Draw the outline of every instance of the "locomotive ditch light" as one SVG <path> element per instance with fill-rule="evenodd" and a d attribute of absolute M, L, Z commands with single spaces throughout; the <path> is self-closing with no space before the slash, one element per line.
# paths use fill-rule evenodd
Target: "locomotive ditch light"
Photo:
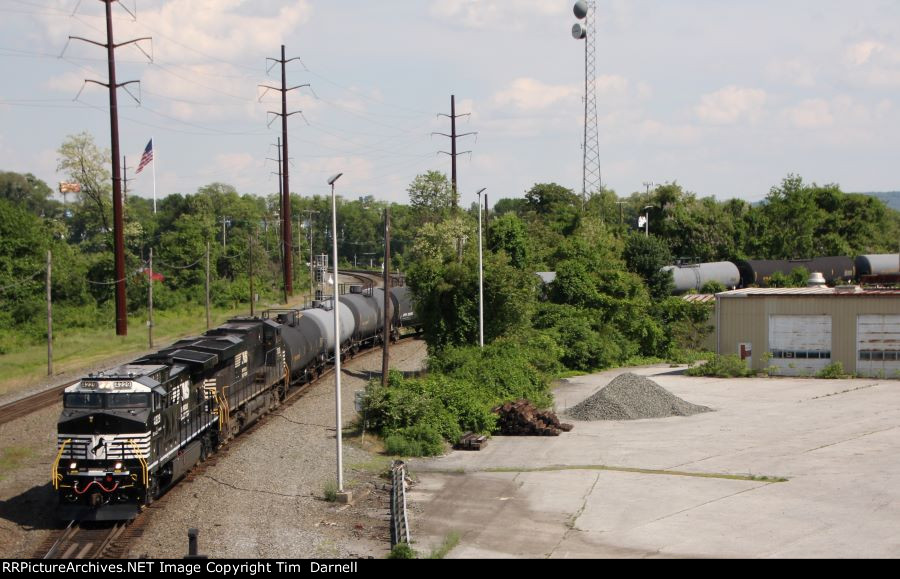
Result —
<path fill-rule="evenodd" d="M 118 471 L 122 469 L 122 465 L 123 466 L 121 462 L 117 462 L 114 466 L 114 470 Z"/>
<path fill-rule="evenodd" d="M 71 462 L 69 466 L 70 471 L 71 470 L 75 470 L 77 467 L 77 462 Z"/>

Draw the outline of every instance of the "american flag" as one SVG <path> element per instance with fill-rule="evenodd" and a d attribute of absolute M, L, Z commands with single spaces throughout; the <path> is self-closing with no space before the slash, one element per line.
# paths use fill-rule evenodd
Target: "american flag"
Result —
<path fill-rule="evenodd" d="M 138 167 L 135 174 L 141 173 L 141 170 L 153 160 L 152 138 L 148 143 L 144 151 L 142 156 Z"/>

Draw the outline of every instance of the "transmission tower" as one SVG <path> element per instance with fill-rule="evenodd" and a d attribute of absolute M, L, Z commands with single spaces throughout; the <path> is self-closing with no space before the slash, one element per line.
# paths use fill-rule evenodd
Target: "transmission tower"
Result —
<path fill-rule="evenodd" d="M 282 185 L 281 204 L 283 259 L 283 269 L 284 285 L 287 296 L 293 295 L 292 251 L 291 213 L 288 160 L 289 158 L 287 121 L 289 116 L 296 114 L 302 115 L 302 111 L 287 112 L 287 93 L 298 88 L 311 86 L 307 84 L 290 87 L 286 86 L 286 64 L 299 58 L 285 59 L 285 46 L 281 44 L 281 59 L 269 58 L 265 59 L 281 66 L 281 87 L 276 87 L 265 85 L 259 85 L 266 89 L 260 97 L 260 101 L 268 90 L 273 90 L 281 93 L 281 112 L 268 111 L 274 117 L 281 117 L 282 123 L 282 160 L 281 173 Z"/>
<path fill-rule="evenodd" d="M 462 117 L 472 115 L 468 113 L 457 115 L 455 107 L 455 95 L 451 95 L 451 111 L 450 115 L 442 114 L 438 114 L 438 117 L 444 116 L 450 118 L 451 122 L 451 134 L 437 132 L 431 133 L 451 138 L 451 152 L 439 151 L 439 154 L 445 154 L 451 157 L 452 161 L 451 169 L 452 201 L 453 210 L 457 211 L 459 198 L 458 194 L 457 171 L 457 156 L 465 154 L 471 154 L 471 151 L 457 152 L 457 147 L 456 142 L 458 138 L 473 135 L 477 136 L 478 132 L 470 132 L 461 134 L 457 134 L 456 129 L 456 119 Z"/>
<path fill-rule="evenodd" d="M 596 60 L 595 41 L 596 37 L 595 14 L 595 0 L 579 0 L 574 7 L 575 16 L 585 24 L 577 23 L 573 26 L 572 33 L 575 38 L 585 40 L 585 76 L 584 115 L 583 170 L 582 211 L 589 195 L 600 192 L 602 184 L 600 161 L 598 118 L 596 100 Z"/>
<path fill-rule="evenodd" d="M 123 336 L 127 335 L 127 318 L 124 225 L 124 216 L 121 168 L 119 164 L 120 155 L 117 102 L 117 89 L 140 81 L 116 82 L 115 50 L 120 47 L 151 38 L 143 37 L 116 44 L 113 39 L 113 24 L 111 5 L 119 0 L 100 0 L 105 6 L 107 40 L 106 44 L 77 36 L 69 36 L 68 41 L 77 40 L 89 43 L 106 49 L 108 65 L 108 83 L 92 80 L 85 80 L 85 83 L 92 83 L 107 87 L 109 91 L 111 142 L 112 153 L 111 172 L 113 187 L 114 238 L 116 305 L 116 334 Z M 127 12 L 128 8 L 120 3 Z"/>

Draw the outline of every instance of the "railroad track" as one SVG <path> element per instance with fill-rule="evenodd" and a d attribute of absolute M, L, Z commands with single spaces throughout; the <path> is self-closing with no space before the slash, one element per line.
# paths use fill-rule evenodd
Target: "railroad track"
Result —
<path fill-rule="evenodd" d="M 123 522 L 106 524 L 72 522 L 67 527 L 52 534 L 36 554 L 34 558 L 49 559 L 85 559 L 118 558 L 124 553 L 116 542 L 124 533 L 129 524 Z"/>
<path fill-rule="evenodd" d="M 60 386 L 53 387 L 49 389 L 0 407 L 0 425 L 1 425 L 52 405 L 58 402 L 65 388 L 77 382 L 76 379 Z"/>
<path fill-rule="evenodd" d="M 32 558 L 39 559 L 118 559 L 127 555 L 129 547 L 134 540 L 142 535 L 152 513 L 164 511 L 174 489 L 184 485 L 190 485 L 214 466 L 271 419 L 295 403 L 314 387 L 334 375 L 333 365 L 311 382 L 293 387 L 275 411 L 264 414 L 238 436 L 227 443 L 205 461 L 196 465 L 183 478 L 156 500 L 142 510 L 134 520 L 115 523 L 71 523 L 64 529 L 57 530 L 41 545 Z M 347 360 L 361 360 L 381 352 L 381 348 L 376 346 L 366 349 Z M 418 334 L 408 334 L 399 338 L 401 342 L 416 337 Z"/>
<path fill-rule="evenodd" d="M 58 402 L 65 388 L 74 384 L 79 380 L 74 380 L 66 383 L 32 395 L 0 407 L 0 425 L 7 423 L 45 408 Z M 376 273 L 357 271 L 348 271 L 340 273 L 365 282 L 373 282 L 375 287 L 379 287 L 382 277 Z"/>

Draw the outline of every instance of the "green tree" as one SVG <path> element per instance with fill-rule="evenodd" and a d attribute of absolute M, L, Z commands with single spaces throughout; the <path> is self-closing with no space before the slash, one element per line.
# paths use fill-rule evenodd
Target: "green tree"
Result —
<path fill-rule="evenodd" d="M 659 299 L 667 297 L 671 294 L 673 287 L 673 280 L 671 272 L 662 270 L 662 268 L 672 264 L 672 257 L 666 244 L 658 237 L 654 236 L 650 237 L 636 233 L 633 233 L 627 237 L 623 257 L 628 270 L 641 276 L 646 284 L 652 297 Z"/>
<path fill-rule="evenodd" d="M 0 172 L 0 199 L 4 199 L 15 205 L 19 206 L 36 215 L 48 217 L 58 216 L 61 211 L 61 204 L 51 198 L 53 191 L 47 184 L 30 173 L 22 174 L 11 172 Z"/>
<path fill-rule="evenodd" d="M 491 222 L 488 237 L 488 246 L 491 251 L 503 251 L 509 256 L 510 262 L 514 267 L 522 269 L 528 262 L 528 240 L 527 233 L 524 223 L 513 213 L 506 213 Z"/>
<path fill-rule="evenodd" d="M 58 150 L 57 171 L 64 173 L 70 180 L 80 184 L 79 203 L 73 225 L 73 234 L 78 239 L 85 239 L 100 233 L 108 233 L 112 231 L 112 190 L 110 172 L 108 168 L 110 153 L 97 147 L 92 136 L 85 131 L 76 135 L 69 135 Z M 111 238 L 107 242 L 112 247 Z"/>
<path fill-rule="evenodd" d="M 429 171 L 425 174 L 417 175 L 407 190 L 412 208 L 421 218 L 430 221 L 439 220 L 447 215 L 453 204 L 453 194 L 452 187 L 445 174 L 437 171 Z"/>

